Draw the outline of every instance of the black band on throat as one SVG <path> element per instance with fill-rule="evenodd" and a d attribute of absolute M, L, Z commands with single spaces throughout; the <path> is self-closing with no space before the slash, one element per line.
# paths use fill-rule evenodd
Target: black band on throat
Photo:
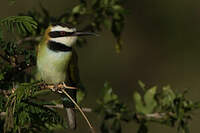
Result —
<path fill-rule="evenodd" d="M 60 43 L 53 41 L 49 41 L 48 44 L 48 48 L 53 51 L 58 52 L 65 52 L 72 51 L 72 47 L 67 46 L 61 43 Z"/>

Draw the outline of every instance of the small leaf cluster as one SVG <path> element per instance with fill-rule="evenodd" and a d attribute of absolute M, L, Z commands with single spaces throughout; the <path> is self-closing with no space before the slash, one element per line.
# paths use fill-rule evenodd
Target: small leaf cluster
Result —
<path fill-rule="evenodd" d="M 116 52 L 120 52 L 122 41 L 121 36 L 124 26 L 125 16 L 127 12 L 124 7 L 124 5 L 125 1 L 119 0 L 92 0 L 88 1 L 84 0 L 80 0 L 78 5 L 76 5 L 70 10 L 65 11 L 65 12 L 58 16 L 52 16 L 46 8 L 41 4 L 40 3 L 41 12 L 35 11 L 37 10 L 32 10 L 25 13 L 20 14 L 20 15 L 31 16 L 38 24 L 37 34 L 35 35 L 39 36 L 43 35 L 44 31 L 50 24 L 55 23 L 68 23 L 79 29 L 77 30 L 90 31 L 99 32 L 103 30 L 101 29 L 106 29 L 110 31 L 113 35 L 116 41 Z M 77 46 L 83 46 L 85 45 L 87 41 L 86 39 L 82 37 L 83 38 L 78 38 Z"/>
<path fill-rule="evenodd" d="M 103 119 L 101 123 L 101 132 L 104 133 L 111 133 L 109 132 L 116 133 L 121 133 L 122 131 L 121 122 L 126 122 L 130 121 L 131 117 L 130 111 L 129 111 L 127 106 L 121 102 L 120 101 L 119 97 L 114 93 L 112 87 L 110 86 L 108 82 L 104 83 L 103 94 L 102 98 L 97 101 L 98 105 L 98 106 L 96 109 L 96 113 L 101 114 L 99 115 L 103 116 Z"/>
<path fill-rule="evenodd" d="M 106 82 L 103 89 L 103 96 L 97 102 L 99 107 L 96 109 L 96 113 L 101 115 L 102 122 L 101 125 L 101 133 L 122 133 L 122 122 L 129 122 L 134 121 L 139 124 L 138 133 L 148 133 L 148 124 L 153 122 L 154 123 L 160 124 L 171 127 L 176 127 L 178 133 L 189 133 L 189 122 L 192 117 L 192 112 L 200 108 L 200 102 L 194 102 L 186 98 L 187 91 L 181 92 L 176 92 L 168 85 L 164 86 L 160 89 L 156 86 L 151 87 L 147 87 L 143 82 L 139 81 L 139 84 L 142 89 L 140 91 L 136 91 L 133 93 L 134 109 L 129 108 L 127 105 L 120 101 L 119 96 L 114 92 L 112 87 Z"/>
<path fill-rule="evenodd" d="M 36 101 L 34 95 L 36 94 L 34 93 L 38 91 L 38 83 L 19 83 L 12 88 L 13 92 L 7 97 L 7 101 L 6 104 L 0 109 L 6 108 L 6 113 L 4 125 L 4 129 L 0 132 L 19 132 L 23 133 L 32 132 L 41 132 L 41 131 L 45 132 L 49 132 L 52 127 L 63 127 L 63 120 L 59 114 L 54 110 L 43 106 L 45 104 L 44 103 Z M 46 102 L 45 105 L 47 104 Z"/>
<path fill-rule="evenodd" d="M 58 22 L 61 23 L 70 23 L 74 26 L 85 31 L 90 31 L 99 32 L 105 29 L 109 30 L 113 35 L 116 41 L 116 51 L 119 52 L 121 48 L 122 41 L 121 37 L 124 26 L 126 11 L 124 7 L 125 0 L 92 0 L 88 1 L 84 0 L 79 0 L 79 3 L 75 6 L 58 16 L 52 16 L 46 8 L 41 4 L 39 5 L 41 12 L 35 10 L 31 10 L 26 13 L 22 13 L 17 16 L 10 16 L 0 19 L 0 113 L 6 113 L 4 117 L 0 117 L 0 132 L 9 133 L 50 132 L 56 128 L 67 127 L 62 118 L 57 111 L 46 107 L 49 104 L 54 105 L 54 103 L 46 102 L 37 100 L 35 95 L 40 93 L 37 83 L 31 82 L 31 76 L 30 71 L 32 70 L 31 66 L 35 65 L 36 60 L 35 57 L 36 54 L 35 47 L 42 38 L 45 30 L 50 24 Z M 102 97 L 97 101 L 98 107 L 94 110 L 97 114 L 102 116 L 101 128 L 101 132 L 106 133 L 122 133 L 122 123 L 127 122 L 136 121 L 139 125 L 138 133 L 148 133 L 148 123 L 153 122 L 172 127 L 177 127 L 177 132 L 189 133 L 189 122 L 192 117 L 191 112 L 199 108 L 200 106 L 199 102 L 194 102 L 186 98 L 187 91 L 181 92 L 177 92 L 169 86 L 165 86 L 160 89 L 156 86 L 151 87 L 147 87 L 143 82 L 139 81 L 139 84 L 142 89 L 133 93 L 133 97 L 134 105 L 134 109 L 125 104 L 121 101 L 119 96 L 115 93 L 113 88 L 107 83 L 104 84 Z M 78 43 L 79 46 L 84 46 L 87 42 L 86 38 L 79 38 Z M 82 101 L 85 96 L 85 92 L 78 92 L 79 97 L 77 101 Z M 13 4 L 16 0 L 8 0 Z"/>
<path fill-rule="evenodd" d="M 0 84 L 1 88 L 0 99 L 0 112 L 5 112 L 6 116 L 1 116 L 0 122 L 1 124 L 0 128 L 0 132 L 17 132 L 22 133 L 43 131 L 44 132 L 49 132 L 52 127 L 66 127 L 62 124 L 63 120 L 59 114 L 54 110 L 44 107 L 42 103 L 34 101 L 34 95 L 39 86 L 35 83 L 31 83 L 29 78 L 29 74 L 24 70 L 33 64 L 35 64 L 35 49 L 31 49 L 25 45 L 17 42 L 16 37 L 25 37 L 31 34 L 34 35 L 37 28 L 37 22 L 32 19 L 34 18 L 27 16 L 11 16 L 0 20 L 0 49 L 1 47 L 0 56 L 1 60 L 0 61 L 1 66 L 0 67 Z M 5 36 L 9 33 L 15 33 L 15 31 L 18 31 L 19 35 L 13 35 L 13 41 L 7 40 Z"/>
<path fill-rule="evenodd" d="M 0 24 L 1 28 L 5 26 L 7 30 L 14 32 L 15 29 L 18 33 L 22 34 L 33 33 L 35 32 L 35 29 L 37 29 L 37 24 L 33 19 L 32 17 L 26 16 L 10 16 L 6 18 L 0 20 Z"/>
<path fill-rule="evenodd" d="M 93 9 L 96 13 L 94 16 L 94 23 L 91 25 L 94 27 L 98 27 L 96 28 L 101 29 L 101 27 L 100 27 L 103 21 L 103 25 L 104 27 L 112 32 L 116 40 L 116 44 L 115 47 L 117 52 L 120 52 L 121 48 L 122 41 L 121 39 L 121 35 L 124 25 L 124 16 L 127 12 L 123 6 L 122 6 L 124 1 L 120 0 L 101 0 L 103 1 L 98 0 L 94 0 L 93 3 Z"/>
<path fill-rule="evenodd" d="M 30 64 L 34 62 L 35 58 L 35 53 L 33 49 L 29 49 L 23 45 L 19 44 L 16 39 L 17 34 L 12 36 L 12 32 L 13 33 L 17 33 L 14 31 L 18 30 L 19 34 L 23 34 L 34 33 L 34 31 L 37 27 L 37 24 L 31 17 L 27 16 L 13 16 L 1 19 L 0 20 L 0 50 L 1 48 L 0 55 L 0 65 L 1 63 L 0 70 L 0 82 L 1 86 L 3 89 L 7 89 L 11 86 L 13 81 L 20 82 L 24 82 L 28 75 L 23 72 L 23 70 L 27 68 Z M 7 38 L 7 34 L 11 34 L 9 37 L 13 36 L 12 40 L 11 38 Z"/>
<path fill-rule="evenodd" d="M 31 82 L 32 66 L 36 65 L 36 52 L 35 48 L 39 42 L 41 40 L 45 30 L 50 24 L 57 23 L 68 23 L 85 31 L 93 31 L 98 32 L 105 28 L 112 32 L 118 43 L 121 42 L 121 36 L 124 21 L 125 11 L 123 6 L 124 2 L 119 0 L 113 0 L 109 1 L 103 0 L 92 0 L 90 1 L 80 0 L 78 4 L 65 12 L 57 16 L 52 16 L 46 8 L 41 4 L 39 5 L 41 12 L 34 10 L 30 10 L 26 13 L 20 13 L 19 16 L 9 16 L 5 18 L 0 18 L 0 87 L 0 113 L 6 113 L 6 115 L 0 119 L 0 125 L 5 125 L 0 127 L 0 132 L 15 132 L 22 133 L 43 131 L 44 132 L 48 132 L 57 127 L 64 127 L 68 124 L 63 124 L 63 120 L 57 111 L 44 107 L 47 104 L 53 104 L 40 101 L 35 101 L 34 95 L 39 92 L 37 85 Z M 126 119 L 121 116 L 117 116 L 114 120 L 113 129 L 120 131 L 120 119 Z M 118 110 L 122 103 L 118 102 L 113 107 L 117 111 L 115 115 L 119 115 L 124 110 Z M 87 42 L 85 38 L 79 38 L 77 43 L 80 47 Z M 78 92 L 79 101 L 85 97 L 85 92 Z M 11 4 L 15 4 L 16 0 L 9 0 Z M 107 112 L 107 116 L 112 115 Z"/>
<path fill-rule="evenodd" d="M 136 105 L 136 111 L 143 114 L 149 114 L 153 112 L 155 107 L 157 106 L 157 103 L 155 99 L 154 99 L 156 92 L 157 86 L 156 88 L 155 86 L 151 88 L 146 91 L 144 95 L 144 99 L 142 99 L 141 95 L 137 92 L 135 92 L 133 98 L 134 96 L 134 100 Z"/>
<path fill-rule="evenodd" d="M 156 86 L 150 87 L 148 90 L 145 85 L 145 84 L 140 81 L 140 87 L 143 88 L 144 93 L 143 97 L 139 92 L 135 92 L 133 96 L 134 102 L 135 100 L 136 117 L 138 121 L 141 125 L 139 126 L 141 127 L 138 132 L 147 133 L 147 123 L 150 122 L 154 122 L 166 125 L 166 126 L 175 127 L 176 125 L 178 133 L 179 132 L 185 133 L 189 133 L 189 121 L 192 117 L 191 112 L 199 108 L 200 103 L 198 102 L 194 102 L 186 98 L 185 94 L 187 94 L 187 90 L 181 93 L 179 92 L 175 92 L 169 85 L 167 86 L 162 87 L 162 89 L 158 90 Z M 144 130 L 145 131 L 140 131 L 140 130 Z"/>

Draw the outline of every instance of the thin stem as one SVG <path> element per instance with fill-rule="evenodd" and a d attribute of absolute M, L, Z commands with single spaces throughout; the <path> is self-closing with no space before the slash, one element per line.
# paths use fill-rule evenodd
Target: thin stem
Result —
<path fill-rule="evenodd" d="M 58 104 L 54 105 L 44 105 L 44 107 L 50 108 L 54 108 L 63 109 L 64 108 L 63 104 Z M 83 112 L 92 112 L 92 109 L 90 108 L 81 108 Z M 76 109 L 76 108 L 75 107 L 75 109 Z"/>
<path fill-rule="evenodd" d="M 27 37 L 17 41 L 17 44 L 21 44 L 26 41 L 39 41 L 43 38 L 40 36 L 36 36 L 38 37 Z"/>
<path fill-rule="evenodd" d="M 86 121 L 91 130 L 92 133 L 95 133 L 95 131 L 88 119 L 86 115 L 84 113 L 80 107 L 73 99 L 62 87 L 62 92 L 69 98 L 78 109 Z M 65 86 L 65 83 L 62 84 Z"/>

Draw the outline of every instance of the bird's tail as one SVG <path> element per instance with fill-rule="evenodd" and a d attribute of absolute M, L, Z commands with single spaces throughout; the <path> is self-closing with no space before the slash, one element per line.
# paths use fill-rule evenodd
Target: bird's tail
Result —
<path fill-rule="evenodd" d="M 76 121 L 75 110 L 74 112 L 73 108 L 66 108 L 67 114 L 67 116 L 69 128 L 74 129 L 76 128 Z"/>

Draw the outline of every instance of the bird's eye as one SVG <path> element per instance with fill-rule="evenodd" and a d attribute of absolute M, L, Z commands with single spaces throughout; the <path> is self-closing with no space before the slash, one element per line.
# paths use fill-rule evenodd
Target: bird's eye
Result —
<path fill-rule="evenodd" d="M 61 30 L 60 35 L 64 36 L 62 35 L 66 35 L 66 32 L 62 31 Z"/>

